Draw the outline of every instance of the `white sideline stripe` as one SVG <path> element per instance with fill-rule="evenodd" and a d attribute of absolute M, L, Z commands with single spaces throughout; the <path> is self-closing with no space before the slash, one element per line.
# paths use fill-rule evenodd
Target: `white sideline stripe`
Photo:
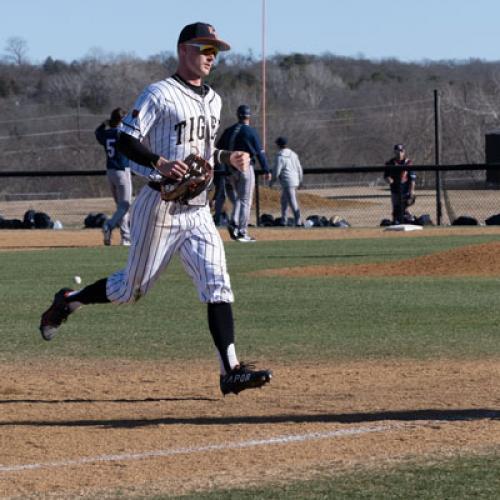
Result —
<path fill-rule="evenodd" d="M 406 427 L 403 425 L 386 425 L 382 426 L 376 426 L 346 429 L 324 432 L 316 432 L 303 434 L 289 435 L 283 435 L 265 439 L 214 444 L 198 447 L 190 447 L 148 451 L 138 453 L 134 453 L 114 455 L 102 455 L 57 461 L 14 465 L 0 465 L 0 472 L 15 472 L 47 468 L 55 468 L 71 466 L 78 466 L 90 463 L 100 462 L 131 461 L 142 460 L 147 458 L 164 457 L 168 457 L 183 454 L 188 454 L 215 451 L 247 448 L 270 445 L 294 443 L 299 442 L 314 441 L 333 438 L 379 432 L 385 432 Z"/>

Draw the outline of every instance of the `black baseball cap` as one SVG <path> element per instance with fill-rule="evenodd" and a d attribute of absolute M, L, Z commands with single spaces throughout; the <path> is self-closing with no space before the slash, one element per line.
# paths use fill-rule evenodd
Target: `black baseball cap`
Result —
<path fill-rule="evenodd" d="M 405 146 L 402 144 L 398 144 L 394 145 L 394 151 L 405 151 Z"/>
<path fill-rule="evenodd" d="M 277 138 L 275 142 L 277 146 L 282 147 L 286 146 L 288 141 L 286 137 L 281 136 Z"/>
<path fill-rule="evenodd" d="M 247 117 L 251 116 L 251 114 L 250 107 L 247 105 L 243 105 L 245 104 L 241 105 L 237 108 L 237 116 L 240 117 Z"/>
<path fill-rule="evenodd" d="M 110 125 L 114 127 L 118 126 L 123 119 L 126 115 L 127 113 L 124 109 L 120 108 L 117 108 L 113 109 L 110 115 L 109 121 Z"/>
<path fill-rule="evenodd" d="M 189 43 L 187 42 L 211 45 L 215 46 L 221 51 L 225 51 L 230 50 L 230 45 L 222 40 L 218 38 L 215 28 L 209 24 L 200 22 L 196 22 L 185 26 L 180 33 L 178 41 L 178 45 L 184 43 Z"/>

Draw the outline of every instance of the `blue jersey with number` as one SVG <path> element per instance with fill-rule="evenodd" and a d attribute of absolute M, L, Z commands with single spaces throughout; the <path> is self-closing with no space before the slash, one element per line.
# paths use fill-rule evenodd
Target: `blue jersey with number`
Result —
<path fill-rule="evenodd" d="M 106 126 L 103 122 L 95 131 L 96 139 L 105 149 L 107 158 L 107 169 L 124 170 L 129 167 L 129 161 L 127 157 L 117 150 L 116 145 L 117 140 L 121 132 L 119 128 L 106 128 Z"/>

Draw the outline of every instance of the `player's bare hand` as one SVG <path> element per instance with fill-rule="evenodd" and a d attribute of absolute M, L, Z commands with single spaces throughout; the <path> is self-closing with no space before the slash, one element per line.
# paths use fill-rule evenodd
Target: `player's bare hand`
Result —
<path fill-rule="evenodd" d="M 177 181 L 181 180 L 187 172 L 189 168 L 187 164 L 180 160 L 170 161 L 162 157 L 160 157 L 155 166 L 156 168 L 164 177 Z"/>
<path fill-rule="evenodd" d="M 242 172 L 247 170 L 249 166 L 250 162 L 250 157 L 249 153 L 241 151 L 232 151 L 230 157 L 230 163 L 233 167 Z"/>
<path fill-rule="evenodd" d="M 264 179 L 265 181 L 270 182 L 272 179 L 272 174 L 271 172 L 267 172 L 269 173 L 264 174 Z"/>

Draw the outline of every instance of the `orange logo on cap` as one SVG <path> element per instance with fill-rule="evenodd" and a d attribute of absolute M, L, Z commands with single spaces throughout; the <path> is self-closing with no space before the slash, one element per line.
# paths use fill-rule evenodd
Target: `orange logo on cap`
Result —
<path fill-rule="evenodd" d="M 209 33 L 213 35 L 216 35 L 216 32 L 214 27 L 210 25 L 209 24 L 208 29 Z"/>

